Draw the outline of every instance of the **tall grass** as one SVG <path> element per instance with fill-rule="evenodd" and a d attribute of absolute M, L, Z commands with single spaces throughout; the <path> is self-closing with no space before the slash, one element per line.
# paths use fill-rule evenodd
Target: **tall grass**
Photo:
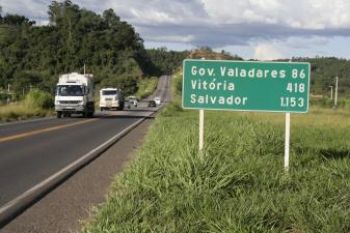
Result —
<path fill-rule="evenodd" d="M 334 99 L 330 99 L 329 97 L 324 97 L 320 98 L 314 97 L 311 96 L 310 100 L 310 104 L 313 106 L 318 106 L 324 108 L 334 108 Z M 350 100 L 345 98 L 339 98 L 337 101 L 337 108 L 350 110 Z"/>
<path fill-rule="evenodd" d="M 292 114 L 292 129 L 290 170 L 287 175 L 283 169 L 284 135 L 284 114 L 270 113 L 225 112 L 205 111 L 205 147 L 203 153 L 198 153 L 198 111 L 183 111 L 180 106 L 181 74 L 173 78 L 173 103 L 167 106 L 154 123 L 135 159 L 114 182 L 109 193 L 107 202 L 98 208 L 93 219 L 83 225 L 83 233 L 104 232 L 245 232 L 289 232 L 293 233 L 320 232 L 350 232 L 350 139 L 350 113 L 347 108 L 330 109 L 318 104 L 313 105 L 309 114 Z"/>
<path fill-rule="evenodd" d="M 135 95 L 140 99 L 142 99 L 152 94 L 156 88 L 157 87 L 158 79 L 159 78 L 153 77 L 149 78 L 141 79 L 138 83 L 138 89 L 136 94 Z"/>
<path fill-rule="evenodd" d="M 157 119 L 136 159 L 115 181 L 109 194 L 108 201 L 101 207 L 92 221 L 84 227 L 84 232 L 345 232 L 350 232 L 350 183 L 348 178 L 350 174 L 350 127 L 348 121 L 341 127 L 334 121 L 348 119 L 345 113 L 323 111 L 304 115 L 299 115 L 293 118 L 292 136 L 291 167 L 288 175 L 283 172 L 283 114 L 262 114 L 260 118 L 255 114 L 207 112 L 205 124 L 205 149 L 202 155 L 197 152 L 198 132 L 198 112 L 183 111 L 178 113 L 175 108 L 171 116 L 171 111 Z"/>
<path fill-rule="evenodd" d="M 47 116 L 52 114 L 53 101 L 53 97 L 48 93 L 37 90 L 33 90 L 27 94 L 23 100 L 18 102 L 0 106 L 0 121 L 7 122 L 5 121 L 21 120 L 30 118 L 35 117 L 40 117 Z"/>

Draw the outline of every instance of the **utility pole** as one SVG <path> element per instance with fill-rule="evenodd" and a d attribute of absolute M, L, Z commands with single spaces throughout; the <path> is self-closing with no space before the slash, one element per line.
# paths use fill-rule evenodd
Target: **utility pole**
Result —
<path fill-rule="evenodd" d="M 86 67 L 84 62 L 84 77 L 86 73 Z"/>
<path fill-rule="evenodd" d="M 332 85 L 328 86 L 331 88 L 330 97 L 331 100 L 333 100 L 333 86 Z"/>
<path fill-rule="evenodd" d="M 11 100 L 10 97 L 11 88 L 11 84 L 8 84 L 7 87 L 7 94 L 8 92 L 7 99 L 7 104 L 9 104 Z"/>
<path fill-rule="evenodd" d="M 339 79 L 337 75 L 336 77 L 335 84 L 335 88 L 334 103 L 334 107 L 336 108 L 337 107 L 338 97 L 338 85 Z"/>

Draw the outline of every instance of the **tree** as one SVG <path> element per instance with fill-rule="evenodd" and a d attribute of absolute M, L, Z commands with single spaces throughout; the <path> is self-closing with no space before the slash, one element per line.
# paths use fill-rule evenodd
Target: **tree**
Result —
<path fill-rule="evenodd" d="M 4 27 L 0 27 L 0 85 L 13 84 L 19 87 L 38 80 L 37 85 L 43 88 L 53 88 L 59 74 L 76 71 L 81 72 L 85 63 L 89 73 L 94 73 L 96 83 L 112 83 L 125 87 L 130 92 L 135 90 L 137 80 L 146 76 L 155 74 L 155 69 L 143 45 L 143 41 L 131 25 L 126 22 L 121 21 L 112 9 L 108 9 L 103 12 L 102 16 L 78 6 L 67 0 L 63 1 L 52 1 L 48 8 L 48 13 L 50 22 L 49 26 L 39 26 L 33 27 L 33 23 L 23 16 L 11 15 L 6 15 L 6 24 L 1 21 Z"/>
<path fill-rule="evenodd" d="M 147 54 L 150 58 L 152 63 L 155 64 L 156 69 L 159 74 L 170 74 L 181 65 L 182 61 L 189 55 L 189 52 L 187 51 L 178 52 L 174 51 L 168 51 L 166 47 L 162 47 L 160 48 L 147 50 Z"/>
<path fill-rule="evenodd" d="M 12 26 L 16 26 L 25 25 L 31 26 L 35 24 L 35 21 L 31 21 L 27 18 L 23 16 L 15 15 L 8 14 L 2 18 L 2 23 L 5 24 Z"/>
<path fill-rule="evenodd" d="M 115 13 L 113 9 L 108 9 L 103 12 L 103 18 L 108 27 L 112 27 L 118 24 L 119 22 L 120 24 L 120 19 Z"/>

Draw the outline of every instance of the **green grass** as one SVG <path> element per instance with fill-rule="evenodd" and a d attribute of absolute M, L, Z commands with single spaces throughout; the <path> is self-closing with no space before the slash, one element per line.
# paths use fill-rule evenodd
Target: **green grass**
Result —
<path fill-rule="evenodd" d="M 350 232 L 350 112 L 344 109 L 333 110 L 316 107 L 307 114 L 292 114 L 292 130 L 290 172 L 286 174 L 283 169 L 284 135 L 284 114 L 271 113 L 205 112 L 205 148 L 202 154 L 198 152 L 198 111 L 182 111 L 176 102 L 168 106 L 152 126 L 142 147 L 138 152 L 135 160 L 117 177 L 110 190 L 107 202 L 98 208 L 94 217 L 84 224 L 82 232 L 218 232 L 289 232 L 293 233 L 310 232 Z"/>
<path fill-rule="evenodd" d="M 149 78 L 147 78 L 143 79 L 138 82 L 138 90 L 136 94 L 135 95 L 140 99 L 142 99 L 152 94 L 156 88 L 157 87 L 158 79 L 159 78 L 153 77 Z"/>
<path fill-rule="evenodd" d="M 27 119 L 35 117 L 42 117 L 52 115 L 52 111 L 48 110 L 45 110 L 37 108 L 30 108 L 21 102 L 19 103 L 12 103 L 14 104 L 0 106 L 0 122 L 4 122 Z"/>
<path fill-rule="evenodd" d="M 118 177 L 113 186 L 107 203 L 100 208 L 95 220 L 86 227 L 85 232 L 348 232 L 350 228 L 350 163 L 349 126 L 334 128 L 338 123 L 321 127 L 316 122 L 317 114 L 299 116 L 301 121 L 294 120 L 292 142 L 290 174 L 286 175 L 283 170 L 283 127 L 278 126 L 282 114 L 275 114 L 258 121 L 255 115 L 232 113 L 220 113 L 210 112 L 206 114 L 205 150 L 202 159 L 197 150 L 198 129 L 196 112 L 177 112 L 174 116 L 157 119 L 135 161 Z M 308 125 L 308 121 L 316 123 Z"/>
<path fill-rule="evenodd" d="M 6 105 L 0 105 L 0 122 L 4 122 L 27 119 L 35 117 L 42 117 L 52 115 L 53 113 L 52 107 L 53 101 L 52 97 L 48 94 L 37 90 L 34 90 L 26 96 L 24 100 Z"/>

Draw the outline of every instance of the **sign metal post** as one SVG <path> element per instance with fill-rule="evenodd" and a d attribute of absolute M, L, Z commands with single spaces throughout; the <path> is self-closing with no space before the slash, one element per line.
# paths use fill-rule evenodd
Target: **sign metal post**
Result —
<path fill-rule="evenodd" d="M 199 152 L 201 157 L 203 156 L 202 151 L 203 153 L 204 141 L 204 110 L 202 109 L 200 110 L 199 111 Z"/>
<path fill-rule="evenodd" d="M 289 161 L 290 143 L 290 113 L 286 113 L 285 116 L 285 142 L 284 159 L 284 168 L 287 173 L 289 169 Z"/>

